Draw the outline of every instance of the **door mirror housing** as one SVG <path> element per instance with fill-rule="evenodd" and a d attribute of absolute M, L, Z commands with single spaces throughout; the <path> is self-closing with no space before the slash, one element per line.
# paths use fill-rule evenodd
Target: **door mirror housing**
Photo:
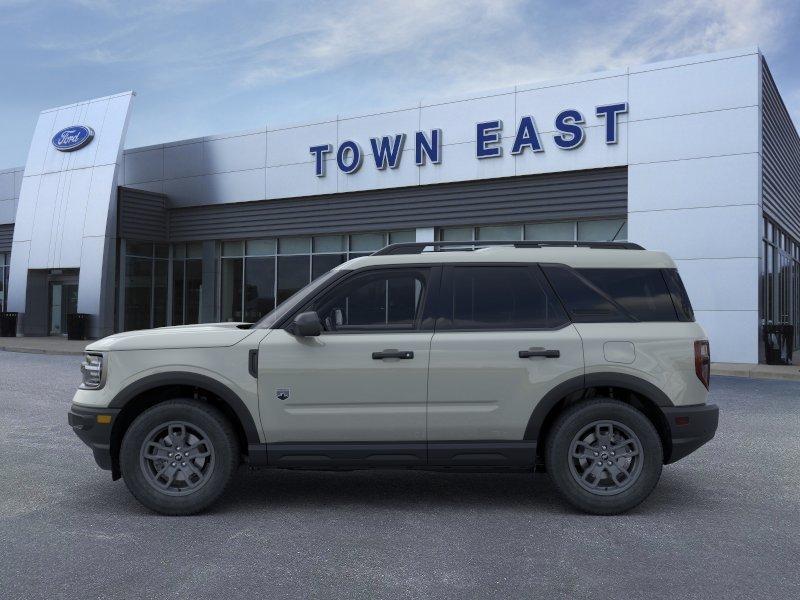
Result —
<path fill-rule="evenodd" d="M 322 326 L 318 314 L 314 311 L 310 311 L 298 314 L 290 325 L 288 330 L 293 335 L 301 337 L 306 337 L 319 336 L 322 331 Z"/>

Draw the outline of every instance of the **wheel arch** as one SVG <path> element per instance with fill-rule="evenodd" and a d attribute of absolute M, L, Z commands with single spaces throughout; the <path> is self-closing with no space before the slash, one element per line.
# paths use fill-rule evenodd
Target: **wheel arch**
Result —
<path fill-rule="evenodd" d="M 546 439 L 552 425 L 560 413 L 569 406 L 580 400 L 595 397 L 610 397 L 627 403 L 643 412 L 654 425 L 661 439 L 664 452 L 664 463 L 669 462 L 672 449 L 670 430 L 665 416 L 660 407 L 670 407 L 674 405 L 662 390 L 642 378 L 622 373 L 589 373 L 570 379 L 552 388 L 534 408 L 525 431 L 524 439 L 536 441 L 538 459 L 543 457 Z"/>
<path fill-rule="evenodd" d="M 123 436 L 134 419 L 144 411 L 164 401 L 177 398 L 188 398 L 208 403 L 217 408 L 228 418 L 235 430 L 243 454 L 248 454 L 248 447 L 257 447 L 260 443 L 258 429 L 251 413 L 240 396 L 224 384 L 208 376 L 189 372 L 169 372 L 147 376 L 131 384 L 113 398 L 108 407 L 121 409 L 112 426 L 110 448 L 112 467 L 112 477 L 117 480 L 120 476 L 119 454 Z"/>

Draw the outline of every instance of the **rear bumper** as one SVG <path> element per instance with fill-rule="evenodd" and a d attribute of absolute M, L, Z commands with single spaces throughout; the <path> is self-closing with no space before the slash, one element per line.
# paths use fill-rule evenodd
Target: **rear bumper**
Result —
<path fill-rule="evenodd" d="M 112 427 L 121 409 L 97 408 L 86 407 L 73 404 L 68 413 L 68 423 L 79 438 L 91 448 L 96 462 L 103 470 L 112 470 L 112 462 L 110 444 Z M 97 415 L 108 415 L 112 418 L 109 423 L 98 423 Z"/>
<path fill-rule="evenodd" d="M 665 463 L 672 463 L 684 457 L 693 452 L 713 438 L 717 430 L 719 414 L 719 409 L 717 405 L 705 405 L 700 405 L 673 407 L 663 407 L 662 409 L 667 421 L 671 439 L 671 450 Z"/>

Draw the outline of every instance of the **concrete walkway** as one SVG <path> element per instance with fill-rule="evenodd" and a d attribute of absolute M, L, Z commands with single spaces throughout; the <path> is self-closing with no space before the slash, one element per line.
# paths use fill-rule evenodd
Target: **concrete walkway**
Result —
<path fill-rule="evenodd" d="M 796 365 L 777 365 L 755 364 L 733 363 L 712 363 L 711 368 L 712 375 L 743 377 L 757 379 L 776 379 L 800 381 L 800 366 Z"/>
<path fill-rule="evenodd" d="M 91 341 L 82 341 L 68 340 L 63 337 L 57 337 L 0 337 L 0 350 L 16 352 L 44 354 L 73 355 L 82 355 L 85 348 Z"/>

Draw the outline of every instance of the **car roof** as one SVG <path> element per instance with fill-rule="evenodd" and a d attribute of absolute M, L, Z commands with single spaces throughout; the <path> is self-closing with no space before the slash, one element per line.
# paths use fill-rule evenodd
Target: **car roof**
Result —
<path fill-rule="evenodd" d="M 430 264 L 489 263 L 553 263 L 562 264 L 576 268 L 664 268 L 673 269 L 677 267 L 670 256 L 663 252 L 643 250 L 573 247 L 516 248 L 512 246 L 494 246 L 472 250 L 440 251 L 431 251 L 407 254 L 385 254 L 365 256 L 353 259 L 338 266 L 337 270 L 353 270 L 367 267 L 388 265 Z"/>

